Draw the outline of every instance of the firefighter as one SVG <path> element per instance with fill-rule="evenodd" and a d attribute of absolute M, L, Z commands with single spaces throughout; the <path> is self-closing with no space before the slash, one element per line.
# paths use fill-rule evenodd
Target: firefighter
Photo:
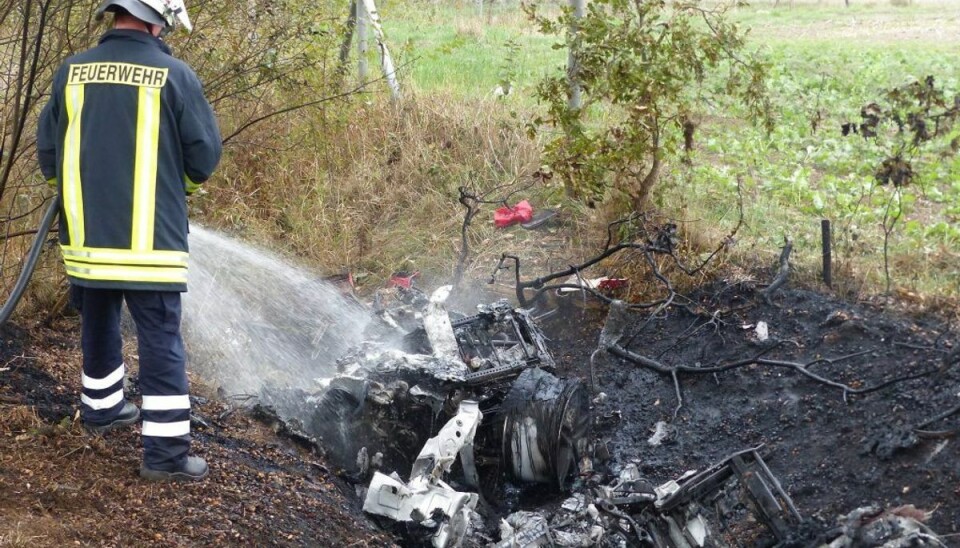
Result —
<path fill-rule="evenodd" d="M 192 28 L 182 0 L 104 0 L 94 15 L 100 20 L 107 11 L 113 14 L 113 28 L 104 34 L 96 47 L 67 59 L 54 75 L 52 92 L 39 121 L 37 144 L 40 169 L 49 182 L 58 188 L 61 201 L 59 237 L 66 270 L 81 317 L 81 344 L 83 355 L 81 414 L 85 427 L 96 434 L 138 422 L 142 412 L 125 398 L 120 323 L 121 305 L 125 301 L 137 328 L 142 409 L 143 459 L 139 476 L 149 480 L 200 480 L 208 474 L 208 465 L 202 458 L 190 456 L 190 403 L 181 330 L 181 293 L 187 289 L 188 227 L 186 198 L 211 176 L 221 156 L 221 139 L 216 119 L 194 71 L 175 57 L 160 38 L 177 27 Z"/>

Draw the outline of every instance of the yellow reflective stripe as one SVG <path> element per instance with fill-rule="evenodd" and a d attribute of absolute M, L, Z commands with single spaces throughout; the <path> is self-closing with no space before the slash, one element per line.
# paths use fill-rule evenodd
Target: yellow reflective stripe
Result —
<path fill-rule="evenodd" d="M 187 271 L 186 267 L 176 268 L 144 267 L 109 265 L 78 264 L 65 260 L 65 268 L 68 275 L 78 278 L 92 280 L 142 282 L 169 283 L 187 284 Z"/>
<path fill-rule="evenodd" d="M 192 194 L 197 191 L 200 187 L 200 183 L 195 182 L 186 175 L 184 175 L 185 189 L 186 194 Z"/>
<path fill-rule="evenodd" d="M 57 181 L 56 177 L 52 177 L 54 178 L 47 179 L 47 184 L 51 186 L 55 186 L 57 185 Z"/>
<path fill-rule="evenodd" d="M 72 246 L 61 246 L 65 260 L 80 262 L 89 262 L 122 265 L 155 265 L 160 266 L 187 267 L 188 256 L 186 252 L 159 250 L 154 250 L 142 252 L 132 250 L 89 248 L 76 248 Z"/>
<path fill-rule="evenodd" d="M 84 85 L 79 85 L 66 86 L 66 104 L 68 119 L 68 125 L 64 145 L 63 170 L 64 183 L 63 188 L 63 206 L 66 213 L 70 244 L 76 246 L 83 246 L 85 237 L 83 206 L 83 196 L 81 182 L 80 162 L 81 134 L 81 122 L 84 99 Z"/>
<path fill-rule="evenodd" d="M 155 206 L 160 120 L 160 89 L 141 86 L 139 90 L 135 169 L 134 174 L 134 201 L 132 235 L 132 249 L 137 250 L 149 250 L 153 248 L 154 239 Z"/>

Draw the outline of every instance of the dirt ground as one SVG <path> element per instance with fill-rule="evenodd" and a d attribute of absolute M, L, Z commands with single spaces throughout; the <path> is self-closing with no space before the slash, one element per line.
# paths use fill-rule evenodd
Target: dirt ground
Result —
<path fill-rule="evenodd" d="M 910 503 L 932 514 L 928 523 L 952 545 L 960 545 L 960 442 L 949 432 L 911 440 L 911 428 L 960 404 L 960 366 L 862 395 L 848 395 L 845 403 L 842 390 L 824 385 L 785 369 L 752 366 L 712 375 L 679 375 L 683 405 L 674 419 L 677 398 L 671 377 L 606 354 L 596 362 L 597 391 L 607 396 L 596 408 L 601 435 L 618 463 L 636 462 L 643 474 L 656 483 L 675 478 L 687 470 L 701 470 L 736 451 L 763 444 L 766 461 L 805 517 L 835 526 L 837 517 L 866 504 L 892 507 Z M 750 288 L 718 286 L 695 297 L 691 310 L 675 309 L 641 329 L 645 315 L 638 314 L 628 333 L 638 333 L 629 349 L 666 365 L 716 365 L 758 356 L 802 363 L 863 353 L 850 359 L 811 366 L 811 371 L 854 387 L 869 387 L 890 379 L 939 369 L 950 338 L 943 320 L 892 313 L 867 304 L 851 305 L 811 291 L 791 290 L 779 293 L 769 305 Z M 586 368 L 606 312 L 600 309 L 555 315 L 545 326 L 567 374 L 588 375 Z M 960 428 L 960 414 L 931 424 L 926 430 L 946 431 Z M 669 435 L 661 446 L 648 443 L 658 420 L 667 423 Z M 753 326 L 762 321 L 769 325 L 769 341 L 758 342 Z M 905 439 L 911 447 L 897 449 Z"/>
<path fill-rule="evenodd" d="M 294 446 L 244 411 L 214 397 L 196 402 L 195 412 L 208 425 L 195 427 L 196 452 L 211 462 L 212 475 L 204 484 L 152 485 L 138 480 L 139 440 L 136 428 L 95 438 L 84 433 L 75 421 L 79 364 L 75 319 L 62 319 L 56 327 L 4 332 L 0 362 L 0 546 L 127 545 L 230 545 L 389 546 L 395 541 L 365 518 L 351 489 L 337 479 L 318 456 Z M 755 366 L 712 375 L 680 375 L 683 405 L 674 419 L 677 398 L 671 378 L 603 353 L 595 363 L 598 436 L 607 443 L 615 465 L 634 461 L 653 483 L 674 479 L 687 470 L 702 469 L 736 451 L 763 444 L 765 459 L 804 515 L 827 525 L 858 506 L 912 504 L 931 513 L 929 524 L 947 539 L 960 543 L 960 443 L 948 433 L 912 439 L 911 428 L 960 403 L 960 366 L 900 383 L 869 394 L 843 397 L 842 390 L 820 384 L 789 370 Z M 757 356 L 805 363 L 820 358 L 855 357 L 810 367 L 819 374 L 854 387 L 868 387 L 896 377 L 935 371 L 954 337 L 943 320 L 898 314 L 867 304 L 851 305 L 808 290 L 784 290 L 767 303 L 750 287 L 716 285 L 699 293 L 686 308 L 673 308 L 640 331 L 628 348 L 667 365 L 711 365 Z M 607 311 L 571 298 L 543 323 L 563 375 L 589 378 L 589 355 L 594 351 Z M 668 439 L 659 447 L 647 443 L 658 420 L 668 424 Z M 929 425 L 926 430 L 947 431 L 958 428 L 959 415 Z M 769 325 L 769 340 L 758 341 L 754 326 L 762 320 Z M 630 330 L 638 330 L 646 316 L 638 314 Z"/>
<path fill-rule="evenodd" d="M 207 546 L 211 545 L 296 546 L 388 546 L 393 543 L 364 518 L 355 499 L 344 495 L 344 485 L 328 471 L 320 459 L 292 445 L 243 411 L 232 412 L 227 402 L 201 399 L 194 402 L 194 414 L 208 426 L 194 424 L 194 452 L 208 460 L 212 472 L 204 482 L 193 484 L 149 484 L 137 477 L 140 455 L 139 426 L 97 437 L 86 434 L 75 419 L 78 405 L 80 361 L 75 320 L 63 319 L 53 328 L 33 328 L 29 333 L 7 328 L 0 339 L 0 546 Z M 194 382 L 194 394 L 204 390 Z"/>

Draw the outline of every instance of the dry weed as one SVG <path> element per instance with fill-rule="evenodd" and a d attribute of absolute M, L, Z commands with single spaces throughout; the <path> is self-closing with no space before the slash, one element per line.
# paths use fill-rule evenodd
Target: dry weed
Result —
<path fill-rule="evenodd" d="M 485 36 L 486 24 L 484 20 L 476 17 L 467 17 L 465 18 L 457 18 L 454 22 L 454 28 L 456 36 L 477 40 Z"/>
<path fill-rule="evenodd" d="M 38 546 L 41 540 L 47 537 L 43 535 L 34 534 L 36 532 L 24 527 L 23 521 L 18 521 L 11 526 L 4 527 L 0 527 L 0 547 L 9 548 L 31 547 Z"/>
<path fill-rule="evenodd" d="M 26 405 L 0 404 L 0 437 L 11 437 L 21 435 L 25 433 L 39 429 L 44 424 L 37 415 L 33 406 Z"/>
<path fill-rule="evenodd" d="M 457 200 L 459 186 L 482 191 L 505 184 L 504 194 L 527 183 L 539 164 L 538 147 L 495 101 L 467 104 L 448 98 L 432 98 L 428 101 L 411 97 L 400 108 L 380 101 L 356 105 L 348 117 L 330 109 L 311 117 L 272 122 L 246 142 L 229 150 L 229 161 L 198 206 L 200 216 L 215 225 L 241 234 L 244 238 L 275 246 L 297 255 L 302 262 L 333 274 L 345 269 L 383 274 L 402 269 L 416 269 L 447 276 L 459 248 L 463 209 Z M 491 213 L 480 217 L 470 231 L 471 247 L 482 253 L 485 241 L 493 240 Z M 531 189 L 531 193 L 544 193 L 543 189 Z"/>

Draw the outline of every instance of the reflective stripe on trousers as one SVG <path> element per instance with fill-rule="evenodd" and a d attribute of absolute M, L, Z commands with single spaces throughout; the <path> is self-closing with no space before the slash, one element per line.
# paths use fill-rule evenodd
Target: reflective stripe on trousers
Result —
<path fill-rule="evenodd" d="M 190 404 L 185 366 L 185 354 L 180 331 L 181 308 L 179 292 L 126 290 L 74 287 L 74 297 L 81 311 L 82 323 L 82 344 L 84 356 L 84 394 L 89 401 L 107 404 L 119 396 L 119 404 L 101 409 L 84 401 L 82 407 L 85 421 L 102 425 L 114 419 L 123 405 L 121 348 L 120 317 L 121 305 L 124 299 L 137 327 L 140 387 L 144 396 L 142 408 L 143 426 L 144 462 L 148 467 L 159 470 L 170 470 L 182 466 L 190 446 L 189 425 Z"/>

